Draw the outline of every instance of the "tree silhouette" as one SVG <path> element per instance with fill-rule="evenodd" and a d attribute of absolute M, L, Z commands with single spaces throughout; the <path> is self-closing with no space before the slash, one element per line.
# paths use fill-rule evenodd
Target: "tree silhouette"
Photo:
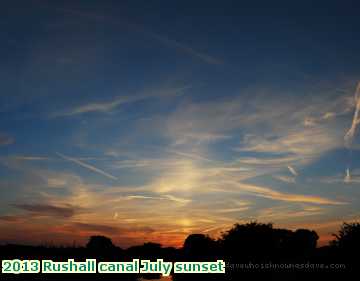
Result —
<path fill-rule="evenodd" d="M 352 251 L 359 251 L 360 249 L 360 223 L 343 223 L 338 233 L 339 234 L 333 234 L 334 237 L 335 235 L 335 240 L 332 241 L 332 245 L 341 249 Z"/>
<path fill-rule="evenodd" d="M 186 257 L 194 259 L 201 259 L 212 258 L 217 252 L 217 242 L 208 236 L 203 234 L 192 234 L 188 236 L 184 242 L 183 248 L 183 252 Z"/>
<path fill-rule="evenodd" d="M 86 243 L 86 248 L 90 249 L 91 250 L 105 250 L 114 249 L 115 247 L 110 238 L 103 236 L 91 236 L 87 244 Z"/>
<path fill-rule="evenodd" d="M 0 245 L 0 259 L 52 259 L 56 261 L 62 261 L 72 258 L 83 260 L 87 258 L 95 258 L 100 261 L 128 261 L 135 258 L 155 260 L 157 258 L 161 258 L 167 261 L 215 261 L 220 258 L 227 263 L 226 274 L 184 274 L 178 273 L 173 275 L 173 281 L 187 281 L 192 280 L 203 281 L 248 280 L 300 280 L 309 279 L 332 280 L 336 278 L 350 279 L 352 272 L 360 270 L 358 255 L 360 248 L 360 223 L 344 223 L 339 230 L 330 246 L 317 247 L 318 236 L 315 231 L 304 229 L 292 230 L 276 228 L 270 223 L 249 222 L 245 224 L 236 224 L 216 240 L 204 234 L 191 234 L 185 239 L 182 249 L 168 247 L 164 248 L 159 244 L 150 242 L 124 249 L 115 246 L 107 236 L 91 236 L 85 247 L 52 247 L 40 246 Z M 286 270 L 286 269 L 277 270 L 273 268 L 249 267 L 239 267 L 239 265 L 250 265 L 266 264 L 297 264 L 301 265 L 312 264 L 322 264 L 326 267 L 311 270 L 297 269 Z M 119 274 L 80 274 L 70 280 L 115 280 L 119 278 Z M 16 280 L 63 280 L 63 275 L 51 274 L 51 276 L 45 276 L 35 275 L 30 278 L 24 275 L 8 276 Z M 121 274 L 121 280 L 136 280 L 140 278 L 159 278 L 160 274 Z M 330 268 L 330 264 L 342 264 L 346 267 L 338 268 Z"/>
<path fill-rule="evenodd" d="M 317 241 L 319 237 L 315 231 L 313 231 L 306 229 L 298 229 L 293 233 L 292 238 L 292 245 L 291 250 L 295 251 L 299 254 L 304 253 L 308 253 L 311 251 L 315 250 L 317 243 Z"/>
<path fill-rule="evenodd" d="M 260 257 L 264 258 L 271 254 L 276 249 L 277 243 L 276 239 L 275 232 L 271 223 L 267 224 L 259 223 L 255 222 L 251 222 L 246 224 L 235 224 L 234 227 L 222 235 L 222 242 L 226 257 L 227 256 L 233 257 L 231 259 L 246 258 L 252 258 L 256 259 Z"/>
<path fill-rule="evenodd" d="M 162 249 L 163 251 L 161 244 L 151 242 L 147 242 L 142 245 L 134 246 L 128 248 L 128 252 L 134 257 L 142 259 L 153 259 L 154 257 L 159 258 L 163 257 L 162 256 Z"/>

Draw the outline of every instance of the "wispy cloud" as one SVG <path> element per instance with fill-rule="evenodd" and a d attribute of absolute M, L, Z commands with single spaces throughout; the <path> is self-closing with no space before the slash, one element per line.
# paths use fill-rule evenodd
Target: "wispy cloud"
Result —
<path fill-rule="evenodd" d="M 14 204 L 14 206 L 18 208 L 29 212 L 36 215 L 55 217 L 69 218 L 75 215 L 79 209 L 71 205 L 58 206 L 54 205 L 46 204 Z"/>
<path fill-rule="evenodd" d="M 193 152 L 185 152 L 173 149 L 165 149 L 166 152 L 172 153 L 176 155 L 191 159 L 195 160 L 199 160 L 209 162 L 213 162 L 215 161 L 211 159 L 198 154 Z"/>
<path fill-rule="evenodd" d="M 351 126 L 344 137 L 345 145 L 348 147 L 350 147 L 353 141 L 354 137 L 357 127 L 360 122 L 360 115 L 359 117 L 360 111 L 360 81 L 357 86 L 354 98 L 355 109 L 353 117 Z"/>
<path fill-rule="evenodd" d="M 220 65 L 224 63 L 223 60 L 214 57 L 194 49 L 188 45 L 163 35 L 152 31 L 143 25 L 136 23 L 130 21 L 125 19 L 114 18 L 110 16 L 104 16 L 89 12 L 70 9 L 56 8 L 59 11 L 76 15 L 77 16 L 85 17 L 93 20 L 105 22 L 110 22 L 110 23 L 128 27 L 128 28 L 154 40 L 167 47 L 171 48 L 175 50 L 183 53 L 199 60 L 205 63 L 213 65 Z"/>
<path fill-rule="evenodd" d="M 338 185 L 344 183 L 349 184 L 360 183 L 360 171 L 358 170 L 352 170 L 351 172 L 350 168 L 345 168 L 345 172 L 336 174 L 337 175 L 329 176 L 321 176 L 314 178 L 309 178 L 308 181 L 311 182 L 319 182 L 329 184 L 336 184 Z"/>
<path fill-rule="evenodd" d="M 317 216 L 324 213 L 324 210 L 320 207 L 312 207 L 294 208 L 290 208 L 287 206 L 279 206 L 277 207 L 273 207 L 262 209 L 260 209 L 257 213 L 256 217 L 260 218 L 263 220 L 271 220 L 271 221 L 275 219 L 278 221 L 286 221 L 290 219 L 288 218 L 302 218 L 310 216 Z"/>
<path fill-rule="evenodd" d="M 343 134 L 338 123 L 342 120 L 336 120 L 336 126 L 330 120 L 340 114 L 344 114 L 348 107 L 346 99 L 342 96 L 338 96 L 319 100 L 306 97 L 302 99 L 288 100 L 277 99 L 269 100 L 261 93 L 256 93 L 249 97 L 245 94 L 231 99 L 220 99 L 215 102 L 208 102 L 183 104 L 168 118 L 165 136 L 169 137 L 173 147 L 177 148 L 181 147 L 183 151 L 202 152 L 211 150 L 211 146 L 229 138 L 233 140 L 240 139 L 239 144 L 234 146 L 233 150 L 242 154 L 239 160 L 246 167 L 265 169 L 266 165 L 273 173 L 273 168 L 282 169 L 288 165 L 302 166 L 310 163 L 328 151 L 342 145 Z M 304 126 L 304 118 L 314 115 L 317 119 L 314 126 Z M 204 154 L 202 158 L 209 158 Z M 277 108 L 276 112 L 272 108 Z"/>
<path fill-rule="evenodd" d="M 164 87 L 156 89 L 148 89 L 142 93 L 136 93 L 130 96 L 117 96 L 108 101 L 101 101 L 83 104 L 79 106 L 60 112 L 52 113 L 52 117 L 71 116 L 94 112 L 103 113 L 107 113 L 111 112 L 117 108 L 121 105 L 132 103 L 152 98 L 157 98 L 174 97 L 183 94 L 185 90 L 189 88 L 189 86 L 180 86 L 178 87 Z"/>
<path fill-rule="evenodd" d="M 135 195 L 130 195 L 126 196 L 126 198 L 131 199 L 137 199 L 148 200 L 146 199 L 155 200 L 167 200 L 172 201 L 177 203 L 186 204 L 192 201 L 193 200 L 189 199 L 183 198 L 168 194 L 166 194 L 162 196 L 153 196 Z"/>
<path fill-rule="evenodd" d="M 274 175 L 273 177 L 278 180 L 288 183 L 294 183 L 292 184 L 296 183 L 296 179 L 293 177 L 286 176 L 282 175 Z"/>
<path fill-rule="evenodd" d="M 144 29 L 146 28 L 142 27 L 143 32 L 155 39 L 166 46 L 167 46 L 191 56 L 200 60 L 208 64 L 215 65 L 220 65 L 224 64 L 224 61 L 199 51 L 191 47 L 176 40 L 167 37 Z"/>
<path fill-rule="evenodd" d="M 114 109 L 120 105 L 121 104 L 128 102 L 128 99 L 120 97 L 108 102 L 89 103 L 89 104 L 82 105 L 73 109 L 68 112 L 66 112 L 62 115 L 69 116 L 74 115 L 91 112 L 108 112 Z"/>
<path fill-rule="evenodd" d="M 92 165 L 86 163 L 77 159 L 72 157 L 66 156 L 60 153 L 57 153 L 57 155 L 66 160 L 77 164 L 89 170 L 104 176 L 113 180 L 118 180 L 118 178 L 96 167 Z"/>
<path fill-rule="evenodd" d="M 311 195 L 306 195 L 290 193 L 286 193 L 259 186 L 251 185 L 241 183 L 239 185 L 240 189 L 247 190 L 252 192 L 258 195 L 263 197 L 272 199 L 277 200 L 289 202 L 298 202 L 318 204 L 339 205 L 346 204 L 346 202 L 338 201 L 317 196 Z"/>
<path fill-rule="evenodd" d="M 264 166 L 281 167 L 285 164 L 290 163 L 297 161 L 297 157 L 295 156 L 278 156 L 276 157 L 270 157 L 266 158 L 262 157 L 242 157 L 237 160 L 240 163 L 249 165 Z"/>
<path fill-rule="evenodd" d="M 310 195 L 306 195 L 276 191 L 267 187 L 239 182 L 228 182 L 232 185 L 236 184 L 237 190 L 241 190 L 258 196 L 275 200 L 290 202 L 309 203 L 317 204 L 332 205 L 342 205 L 348 203 L 340 201 L 325 198 L 318 196 Z M 228 190 L 222 189 L 214 189 L 214 191 L 233 192 L 236 190 L 226 189 Z"/>
<path fill-rule="evenodd" d="M 0 216 L 0 221 L 9 222 L 14 222 L 14 223 L 23 221 L 23 218 L 19 216 L 6 215 L 4 216 Z"/>
<path fill-rule="evenodd" d="M 192 133 L 187 133 L 183 134 L 180 138 L 178 138 L 174 144 L 175 145 L 180 145 L 185 144 L 189 142 L 198 143 L 196 144 L 206 143 L 219 142 L 217 141 L 225 140 L 231 138 L 231 136 L 222 134 L 211 133 L 191 132 Z"/>
<path fill-rule="evenodd" d="M 146 199 L 157 200 L 161 200 L 164 198 L 151 196 L 137 195 L 129 195 L 127 196 L 126 197 L 126 198 L 131 199 L 141 199 L 148 200 Z"/>
<path fill-rule="evenodd" d="M 72 225 L 73 229 L 76 229 L 88 231 L 92 232 L 103 233 L 113 234 L 119 232 L 119 228 L 113 226 L 98 224 L 83 223 L 77 222 L 79 223 L 73 223 Z"/>
<path fill-rule="evenodd" d="M 26 161 L 42 161 L 49 160 L 52 158 L 40 156 L 19 156 L 21 155 L 17 156 L 18 155 L 14 156 L 11 158 L 15 160 Z"/>
<path fill-rule="evenodd" d="M 230 208 L 218 209 L 214 212 L 219 213 L 229 213 L 240 212 L 245 211 L 249 209 L 249 207 L 239 207 L 235 208 Z"/>
<path fill-rule="evenodd" d="M 164 195 L 165 198 L 171 201 L 178 202 L 176 203 L 186 204 L 192 201 L 193 200 L 189 199 L 183 198 L 168 194 Z"/>
<path fill-rule="evenodd" d="M 242 146 L 238 151 L 249 151 L 265 153 L 279 153 L 293 155 L 298 159 L 304 161 L 308 161 L 313 158 L 319 156 L 320 153 L 335 147 L 338 142 L 330 132 L 323 128 L 305 128 L 307 129 L 293 131 L 291 128 L 289 131 L 285 132 L 278 136 L 270 136 L 266 137 L 258 136 L 250 136 L 245 139 Z"/>

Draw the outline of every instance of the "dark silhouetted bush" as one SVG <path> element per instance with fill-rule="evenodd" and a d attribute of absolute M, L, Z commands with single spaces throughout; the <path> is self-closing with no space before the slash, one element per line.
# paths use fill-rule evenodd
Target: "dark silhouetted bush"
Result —
<path fill-rule="evenodd" d="M 111 239 L 107 237 L 103 236 L 91 236 L 86 246 L 87 249 L 96 250 L 103 250 L 114 249 L 115 247 L 113 244 Z"/>

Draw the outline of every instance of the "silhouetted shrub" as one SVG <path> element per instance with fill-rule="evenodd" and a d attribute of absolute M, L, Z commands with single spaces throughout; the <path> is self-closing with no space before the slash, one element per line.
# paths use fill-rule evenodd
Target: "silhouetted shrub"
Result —
<path fill-rule="evenodd" d="M 260 257 L 268 257 L 277 248 L 278 242 L 276 237 L 275 232 L 271 223 L 265 224 L 255 222 L 251 222 L 246 224 L 235 224 L 233 228 L 226 232 L 222 236 L 222 242 L 225 253 L 225 255 L 234 258 L 252 258 L 256 259 Z"/>
<path fill-rule="evenodd" d="M 194 258 L 199 259 L 210 259 L 217 254 L 217 242 L 208 236 L 203 234 L 192 234 L 188 236 L 184 242 L 183 248 L 183 252 L 186 257 L 194 259 Z"/>
<path fill-rule="evenodd" d="M 359 251 L 360 249 L 360 223 L 343 223 L 338 233 L 339 234 L 332 234 L 335 236 L 335 240 L 332 241 L 332 245 L 341 249 L 352 251 Z"/>
<path fill-rule="evenodd" d="M 111 239 L 107 237 L 103 236 L 91 236 L 86 246 L 86 248 L 90 249 L 91 250 L 105 250 L 114 249 L 115 247 L 113 244 Z"/>
<path fill-rule="evenodd" d="M 292 238 L 292 250 L 298 251 L 296 252 L 299 253 L 307 253 L 312 251 L 316 249 L 317 241 L 319 237 L 315 231 L 313 231 L 305 229 L 298 229 L 293 233 Z"/>

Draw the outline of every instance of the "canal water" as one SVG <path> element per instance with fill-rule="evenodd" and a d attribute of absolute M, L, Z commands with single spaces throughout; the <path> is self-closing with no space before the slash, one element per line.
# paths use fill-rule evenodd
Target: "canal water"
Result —
<path fill-rule="evenodd" d="M 142 278 L 138 280 L 140 281 L 172 281 L 172 277 L 170 276 L 163 276 L 159 279 L 144 279 Z"/>

